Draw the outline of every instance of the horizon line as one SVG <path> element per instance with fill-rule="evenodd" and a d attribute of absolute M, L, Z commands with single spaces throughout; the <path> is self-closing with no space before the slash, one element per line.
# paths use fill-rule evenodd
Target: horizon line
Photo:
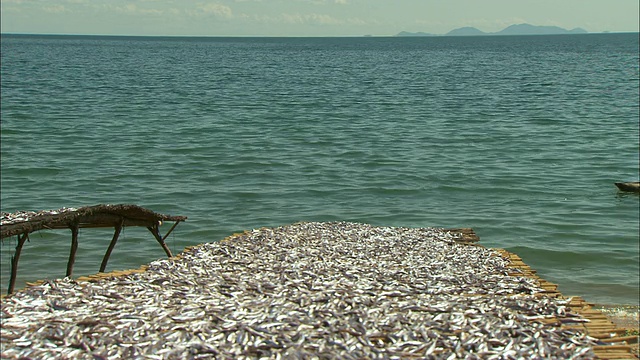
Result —
<path fill-rule="evenodd" d="M 187 38 L 349 38 L 372 37 L 382 38 L 391 37 L 487 37 L 529 36 L 546 36 L 569 35 L 586 35 L 621 34 L 636 34 L 640 31 L 608 31 L 596 32 L 574 33 L 542 34 L 506 34 L 486 33 L 475 35 L 461 35 L 433 34 L 420 31 L 416 32 L 402 31 L 397 34 L 391 35 L 373 35 L 369 34 L 357 35 L 179 35 L 175 34 L 169 35 L 153 34 L 90 34 L 68 33 L 34 33 L 12 32 L 0 32 L 0 36 L 8 35 L 13 36 L 86 36 L 109 37 L 164 37 Z M 401 33 L 416 34 L 424 33 L 426 35 L 406 36 L 397 36 Z"/>

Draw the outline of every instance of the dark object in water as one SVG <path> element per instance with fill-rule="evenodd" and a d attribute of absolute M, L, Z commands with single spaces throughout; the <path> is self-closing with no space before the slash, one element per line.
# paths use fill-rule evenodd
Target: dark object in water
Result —
<path fill-rule="evenodd" d="M 640 182 L 626 182 L 622 183 L 615 183 L 616 187 L 618 187 L 619 190 L 629 192 L 640 192 Z"/>

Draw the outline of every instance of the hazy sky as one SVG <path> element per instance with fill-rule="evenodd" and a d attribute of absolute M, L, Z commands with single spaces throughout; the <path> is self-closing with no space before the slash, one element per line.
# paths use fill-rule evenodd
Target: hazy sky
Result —
<path fill-rule="evenodd" d="M 394 35 L 402 31 L 442 34 L 459 27 L 472 26 L 487 32 L 498 31 L 512 24 L 554 25 L 569 29 L 581 27 L 590 32 L 637 32 L 639 28 L 639 0 L 212 0 L 1 0 L 1 33 L 157 35 L 231 36 L 333 36 Z"/>

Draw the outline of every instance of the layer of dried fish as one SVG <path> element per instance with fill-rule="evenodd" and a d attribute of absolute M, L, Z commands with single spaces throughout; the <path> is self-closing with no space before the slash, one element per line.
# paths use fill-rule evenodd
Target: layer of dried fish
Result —
<path fill-rule="evenodd" d="M 76 208 L 70 208 L 65 207 L 55 210 L 29 211 L 18 211 L 13 213 L 3 212 L 0 213 L 0 226 L 14 224 L 29 221 L 29 220 L 37 217 L 51 215 L 55 215 L 71 211 L 76 211 Z"/>
<path fill-rule="evenodd" d="M 124 358 L 173 359 L 194 358 L 263 358 L 354 359 L 359 358 L 388 359 L 411 358 L 446 359 L 592 358 L 595 340 L 579 332 L 563 329 L 543 319 L 552 318 L 574 322 L 587 321 L 568 311 L 566 302 L 534 294 L 541 291 L 531 279 L 509 275 L 508 263 L 492 251 L 481 247 L 456 244 L 455 235 L 436 229 L 391 228 L 341 222 L 329 223 L 300 223 L 282 227 L 249 231 L 224 241 L 198 245 L 176 258 L 152 262 L 146 272 L 91 282 L 78 282 L 70 279 L 54 280 L 19 291 L 1 302 L 1 341 L 3 358 L 80 358 L 91 359 Z"/>

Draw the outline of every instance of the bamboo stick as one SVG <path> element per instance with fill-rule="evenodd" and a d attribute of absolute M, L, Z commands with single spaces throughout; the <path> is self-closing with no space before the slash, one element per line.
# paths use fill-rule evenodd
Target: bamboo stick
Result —
<path fill-rule="evenodd" d="M 627 344 L 636 343 L 638 342 L 638 336 L 634 335 L 630 335 L 632 336 L 626 336 L 614 337 L 600 340 L 603 342 L 610 343 L 624 342 L 627 342 Z"/>
<path fill-rule="evenodd" d="M 596 351 L 600 351 L 605 350 L 603 351 L 610 350 L 629 350 L 631 349 L 630 345 L 595 345 L 597 346 L 593 346 L 593 350 Z"/>

